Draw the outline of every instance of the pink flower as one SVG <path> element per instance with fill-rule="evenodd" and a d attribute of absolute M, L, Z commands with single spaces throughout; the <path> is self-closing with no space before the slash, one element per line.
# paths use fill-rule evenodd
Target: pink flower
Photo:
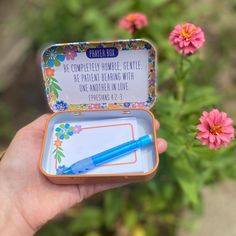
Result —
<path fill-rule="evenodd" d="M 64 47 L 64 51 L 63 51 L 65 55 L 65 58 L 68 60 L 74 60 L 74 59 L 77 55 L 77 47 L 75 46 L 71 46 L 67 45 Z"/>
<path fill-rule="evenodd" d="M 101 104 L 97 103 L 99 104 L 89 104 L 89 109 L 99 109 L 101 106 Z"/>
<path fill-rule="evenodd" d="M 121 28 L 128 30 L 131 34 L 135 32 L 137 30 L 147 26 L 148 24 L 148 20 L 146 16 L 142 13 L 135 12 L 137 13 L 130 13 L 124 17 L 120 19 L 119 23 L 118 23 Z"/>
<path fill-rule="evenodd" d="M 198 27 L 191 23 L 186 23 L 184 24 L 175 26 L 175 27 L 171 33 L 170 32 L 169 38 L 171 45 L 175 46 L 176 50 L 181 54 L 188 55 L 190 55 L 194 53 L 204 44 L 205 40 L 205 38 L 204 33 L 200 27 Z"/>
<path fill-rule="evenodd" d="M 73 133 L 76 134 L 77 132 L 77 134 L 81 132 L 82 128 L 80 125 L 75 125 L 73 128 Z"/>
<path fill-rule="evenodd" d="M 213 109 L 212 111 L 208 112 L 204 111 L 201 117 L 200 116 L 200 121 L 201 123 L 197 125 L 197 129 L 199 130 L 198 135 L 197 133 L 196 138 L 200 140 L 203 145 L 208 145 L 210 149 L 217 149 L 223 146 L 226 147 L 234 137 L 234 132 L 233 123 L 232 119 L 228 117 L 227 113 L 223 112 L 221 112 L 217 109 Z"/>

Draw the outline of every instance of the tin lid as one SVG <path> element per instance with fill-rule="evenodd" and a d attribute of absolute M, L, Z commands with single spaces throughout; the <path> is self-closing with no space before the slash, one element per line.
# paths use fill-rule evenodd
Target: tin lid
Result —
<path fill-rule="evenodd" d="M 156 50 L 148 41 L 141 39 L 134 39 L 130 40 L 109 41 L 99 42 L 85 42 L 61 44 L 56 44 L 51 46 L 44 51 L 42 55 L 42 68 L 48 102 L 52 111 L 73 110 L 84 110 L 118 108 L 145 108 L 149 109 L 155 101 L 156 97 Z"/>

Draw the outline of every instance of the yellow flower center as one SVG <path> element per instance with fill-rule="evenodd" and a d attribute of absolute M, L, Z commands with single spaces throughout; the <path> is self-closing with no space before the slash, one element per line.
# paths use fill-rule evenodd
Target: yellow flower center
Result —
<path fill-rule="evenodd" d="M 217 135 L 221 133 L 222 131 L 222 127 L 219 125 L 214 125 L 210 127 L 210 133 L 214 135 Z"/>
<path fill-rule="evenodd" d="M 188 29 L 186 25 L 182 25 L 182 31 L 181 29 L 180 33 L 185 39 L 189 39 L 192 35 L 193 34 L 195 33 L 197 28 L 193 25 L 191 25 Z"/>
<path fill-rule="evenodd" d="M 128 20 L 132 22 L 134 22 L 136 20 L 136 16 L 132 14 L 131 14 L 127 16 L 127 20 Z"/>

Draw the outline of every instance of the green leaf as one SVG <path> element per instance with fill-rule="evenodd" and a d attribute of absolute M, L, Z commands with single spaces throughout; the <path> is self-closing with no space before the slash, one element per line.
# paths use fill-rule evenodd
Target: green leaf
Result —
<path fill-rule="evenodd" d="M 78 234 L 79 233 L 87 231 L 92 229 L 96 229 L 102 226 L 104 215 L 101 208 L 95 207 L 86 206 L 85 208 L 81 209 L 80 210 L 80 214 L 75 218 L 70 221 L 69 226 L 69 232 Z"/>
<path fill-rule="evenodd" d="M 144 0 L 143 0 L 143 4 L 148 5 L 150 8 L 159 7 L 167 3 L 168 3 L 169 0 L 157 0 L 159 1 L 155 0 L 150 0 L 147 2 Z"/>
<path fill-rule="evenodd" d="M 82 6 L 77 0 L 67 0 L 65 6 L 71 13 L 75 14 L 77 13 L 81 10 Z"/>
<path fill-rule="evenodd" d="M 58 99 L 58 93 L 56 89 L 54 88 L 53 87 L 53 92 Z"/>
<path fill-rule="evenodd" d="M 122 199 L 121 195 L 120 190 L 112 190 L 114 191 L 110 191 L 105 194 L 104 203 L 104 208 L 105 206 L 104 213 L 105 213 L 104 217 L 105 223 L 108 228 L 112 228 L 117 220 L 118 217 L 121 212 L 123 202 Z"/>
<path fill-rule="evenodd" d="M 54 83 L 52 83 L 55 89 L 62 91 L 62 90 L 59 85 L 53 82 Z"/>
<path fill-rule="evenodd" d="M 132 1 L 117 1 L 119 2 L 114 2 L 110 7 L 109 12 L 108 10 L 107 14 L 113 16 L 115 15 L 122 16 L 124 13 L 125 12 L 132 7 L 133 3 Z"/>
<path fill-rule="evenodd" d="M 133 210 L 129 209 L 131 210 L 127 210 L 125 215 L 124 217 L 124 221 L 126 226 L 131 229 L 135 227 L 137 225 L 138 221 L 138 215 L 136 211 L 134 210 Z"/>
<path fill-rule="evenodd" d="M 50 84 L 49 87 L 50 92 L 53 92 L 54 88 L 52 84 Z"/>
<path fill-rule="evenodd" d="M 57 153 L 58 155 L 64 157 L 64 154 L 60 151 L 58 149 Z"/>
<path fill-rule="evenodd" d="M 199 205 L 199 196 L 198 190 L 199 192 L 198 186 L 196 182 L 191 182 L 193 181 L 189 174 L 190 179 L 186 178 L 181 177 L 183 176 L 178 176 L 177 179 L 183 191 L 186 195 L 187 199 L 193 204 L 195 205 Z"/>
<path fill-rule="evenodd" d="M 60 124 L 59 127 L 63 129 L 65 128 L 65 125 L 64 124 Z"/>
<path fill-rule="evenodd" d="M 54 59 L 54 64 L 56 67 L 60 66 L 61 63 L 59 62 L 61 61 L 55 60 Z"/>
<path fill-rule="evenodd" d="M 182 157 L 175 161 L 174 165 L 175 167 L 174 172 L 176 179 L 189 202 L 196 206 L 199 206 L 200 202 L 199 194 L 200 190 L 200 185 L 198 177 L 198 175 L 192 167 L 186 157 Z"/>
<path fill-rule="evenodd" d="M 54 77 L 50 77 L 49 80 L 51 80 L 56 83 L 58 83 L 58 82 Z"/>

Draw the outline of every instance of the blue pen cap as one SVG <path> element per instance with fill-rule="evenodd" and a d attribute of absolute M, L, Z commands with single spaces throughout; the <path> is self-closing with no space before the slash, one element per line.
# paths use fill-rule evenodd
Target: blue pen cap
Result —
<path fill-rule="evenodd" d="M 140 145 L 141 147 L 149 145 L 153 142 L 153 138 L 152 135 L 146 135 L 138 139 L 139 143 L 140 141 Z"/>

